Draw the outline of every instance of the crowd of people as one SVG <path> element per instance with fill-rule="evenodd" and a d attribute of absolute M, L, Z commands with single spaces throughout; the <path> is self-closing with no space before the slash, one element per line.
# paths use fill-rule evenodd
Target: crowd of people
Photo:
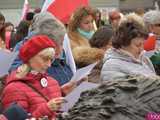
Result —
<path fill-rule="evenodd" d="M 86 81 L 98 84 L 100 84 L 104 81 L 112 80 L 132 75 L 142 75 L 148 77 L 152 77 L 160 75 L 160 55 L 159 51 L 160 43 L 159 39 L 160 37 L 160 11 L 154 10 L 147 11 L 140 15 L 136 13 L 130 13 L 124 14 L 117 10 L 110 11 L 108 14 L 108 22 L 101 21 L 101 12 L 92 8 L 87 6 L 88 7 L 81 7 L 76 10 L 71 17 L 67 25 L 65 25 L 51 14 L 48 12 L 42 12 L 38 13 L 34 12 L 29 12 L 26 17 L 26 19 L 21 21 L 18 26 L 15 27 L 12 23 L 5 21 L 5 17 L 0 12 L 0 48 L 6 51 L 11 52 L 18 51 L 18 55 L 12 64 L 8 75 L 2 78 L 1 78 L 4 88 L 1 90 L 2 112 L 0 119 L 4 120 L 6 119 L 10 120 L 15 113 L 7 111 L 14 111 L 15 108 L 16 114 L 20 114 L 23 116 L 13 120 L 21 120 L 28 117 L 41 118 L 47 117 L 50 120 L 55 120 L 57 115 L 61 113 L 60 108 L 65 101 L 64 97 L 74 90 L 79 83 L 75 80 L 71 80 L 74 73 L 70 66 L 66 61 L 67 55 L 63 47 L 64 40 L 64 36 L 67 35 L 70 43 L 72 53 L 77 70 L 78 69 L 97 62 L 97 64 L 90 74 L 81 80 L 81 82 Z M 150 33 L 154 36 L 155 40 L 150 43 Z M 153 47 L 151 48 L 144 49 L 147 45 Z M 145 53 L 150 53 L 151 50 L 153 54 L 149 56 Z"/>

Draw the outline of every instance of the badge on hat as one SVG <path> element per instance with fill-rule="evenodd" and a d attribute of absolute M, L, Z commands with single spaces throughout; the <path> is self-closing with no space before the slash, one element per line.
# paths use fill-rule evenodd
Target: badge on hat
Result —
<path fill-rule="evenodd" d="M 47 87 L 48 83 L 48 82 L 46 78 L 42 78 L 40 81 L 40 82 L 42 86 L 43 87 Z"/>

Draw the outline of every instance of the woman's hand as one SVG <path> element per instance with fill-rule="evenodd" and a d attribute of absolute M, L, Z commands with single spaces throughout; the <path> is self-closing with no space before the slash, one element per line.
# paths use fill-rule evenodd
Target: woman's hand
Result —
<path fill-rule="evenodd" d="M 69 81 L 69 82 L 65 84 L 62 86 L 61 85 L 61 89 L 64 95 L 66 95 L 70 93 L 73 89 L 77 87 L 77 81 Z"/>
<path fill-rule="evenodd" d="M 65 103 L 67 101 L 62 97 L 58 97 L 60 98 L 55 98 L 49 101 L 47 104 L 50 110 L 54 111 L 58 111 L 61 107 L 62 103 Z"/>
<path fill-rule="evenodd" d="M 64 95 L 67 95 L 68 94 L 75 88 L 80 84 L 85 81 L 88 81 L 88 77 L 86 77 L 78 81 L 76 80 L 72 80 L 62 86 L 61 89 Z"/>
<path fill-rule="evenodd" d="M 77 86 L 81 84 L 83 82 L 88 82 L 88 76 L 85 77 L 81 79 L 82 80 L 77 81 Z"/>

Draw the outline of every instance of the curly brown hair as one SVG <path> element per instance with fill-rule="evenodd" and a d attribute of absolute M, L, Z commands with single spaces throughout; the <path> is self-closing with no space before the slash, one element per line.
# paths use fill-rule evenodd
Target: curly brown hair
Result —
<path fill-rule="evenodd" d="M 4 23 L 1 23 L 3 27 L 0 29 L 0 37 L 4 42 L 5 40 L 5 28 L 4 28 L 5 18 L 3 14 L 1 12 L 0 15 L 0 21 L 3 21 Z"/>
<path fill-rule="evenodd" d="M 73 14 L 73 15 L 70 20 L 68 26 L 69 31 L 74 31 L 79 27 L 80 23 L 84 17 L 89 16 L 87 15 L 91 15 L 95 20 L 95 13 L 93 9 L 91 7 L 87 6 L 85 6 L 78 8 Z"/>
<path fill-rule="evenodd" d="M 104 26 L 100 28 L 97 30 L 89 41 L 89 42 L 92 47 L 101 48 L 109 44 L 109 42 L 110 42 L 113 35 L 113 30 L 111 25 L 108 25 Z"/>
<path fill-rule="evenodd" d="M 133 21 L 126 21 L 122 22 L 118 28 L 115 32 L 112 39 L 112 46 L 117 49 L 121 48 L 122 46 L 124 47 L 129 46 L 132 40 L 137 37 L 141 37 L 146 39 L 148 36 L 148 34 L 146 28 L 140 24 L 136 21 L 132 20 Z"/>

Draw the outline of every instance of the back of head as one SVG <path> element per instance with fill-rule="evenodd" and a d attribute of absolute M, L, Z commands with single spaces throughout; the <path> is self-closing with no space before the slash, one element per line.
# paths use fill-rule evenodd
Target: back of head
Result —
<path fill-rule="evenodd" d="M 5 22 L 4 27 L 6 31 L 9 30 L 7 31 L 12 32 L 14 29 L 14 25 L 10 22 Z M 10 29 L 7 27 L 12 27 L 12 31 L 11 28 Z M 7 28 L 8 28 L 8 29 L 7 30 Z"/>
<path fill-rule="evenodd" d="M 41 12 L 41 8 L 36 8 L 34 11 L 35 15 L 36 14 Z"/>
<path fill-rule="evenodd" d="M 105 46 L 109 43 L 111 39 L 113 34 L 113 30 L 111 26 L 112 25 L 107 25 L 105 26 L 100 28 L 96 31 L 92 37 L 89 42 L 92 47 L 101 48 Z"/>
<path fill-rule="evenodd" d="M 28 12 L 26 15 L 26 20 L 29 21 L 33 20 L 33 18 L 35 14 L 34 12 Z"/>
<path fill-rule="evenodd" d="M 15 26 L 10 22 L 5 22 L 4 27 L 13 26 Z"/>
<path fill-rule="evenodd" d="M 36 15 L 35 16 L 33 20 L 33 25 L 32 23 L 31 30 L 36 34 L 41 34 L 46 35 L 52 39 L 54 39 L 57 43 L 58 44 L 63 44 L 61 43 L 63 39 L 66 32 L 66 30 L 63 24 L 50 13 L 48 12 L 43 12 L 45 13 L 40 13 Z"/>
<path fill-rule="evenodd" d="M 50 19 L 54 19 L 54 17 L 51 13 L 47 12 L 43 12 L 36 14 L 33 18 L 33 22 L 30 27 L 31 32 L 32 31 L 36 31 L 39 27 L 39 24 L 45 21 L 46 20 Z"/>
<path fill-rule="evenodd" d="M 17 28 L 17 30 L 14 36 L 14 41 L 18 42 L 22 40 L 24 40 L 22 39 L 28 35 L 29 28 L 29 24 L 30 26 L 29 22 L 28 22 L 24 20 L 20 22 Z"/>
<path fill-rule="evenodd" d="M 145 12 L 144 8 L 137 8 L 135 11 L 135 13 L 139 15 L 139 16 L 143 16 Z"/>
<path fill-rule="evenodd" d="M 147 26 L 150 25 L 159 24 L 160 22 L 160 11 L 156 10 L 151 10 L 149 11 L 144 14 L 143 19 L 144 21 Z"/>
<path fill-rule="evenodd" d="M 58 43 L 56 44 L 62 45 L 63 42 L 62 42 L 64 38 L 64 36 L 66 32 L 66 30 L 64 26 L 59 20 L 55 19 L 49 19 L 47 20 L 43 21 L 45 22 L 40 23 L 39 28 L 37 32 L 37 34 L 42 34 L 46 35 L 52 39 L 53 39 Z"/>
<path fill-rule="evenodd" d="M 28 31 L 29 27 L 29 23 L 25 20 L 22 20 L 17 27 L 17 31 L 21 32 L 26 31 Z"/>
<path fill-rule="evenodd" d="M 110 11 L 109 14 L 109 21 L 112 21 L 114 19 L 122 17 L 121 16 L 119 11 L 117 10 L 112 10 L 114 11 Z"/>
<path fill-rule="evenodd" d="M 130 21 L 134 21 L 141 25 L 141 26 L 145 27 L 145 25 L 142 17 L 137 14 L 133 12 L 133 13 L 126 14 L 122 19 L 121 22 L 126 21 L 124 20 Z"/>
<path fill-rule="evenodd" d="M 148 34 L 145 26 L 139 21 L 137 21 L 139 20 L 135 18 L 137 17 L 133 18 L 135 17 L 126 16 L 126 19 L 122 20 L 117 30 L 116 29 L 114 36 L 113 34 L 112 45 L 113 47 L 118 49 L 124 47 L 129 46 L 132 40 L 133 39 L 137 37 L 140 37 L 147 38 Z"/>

